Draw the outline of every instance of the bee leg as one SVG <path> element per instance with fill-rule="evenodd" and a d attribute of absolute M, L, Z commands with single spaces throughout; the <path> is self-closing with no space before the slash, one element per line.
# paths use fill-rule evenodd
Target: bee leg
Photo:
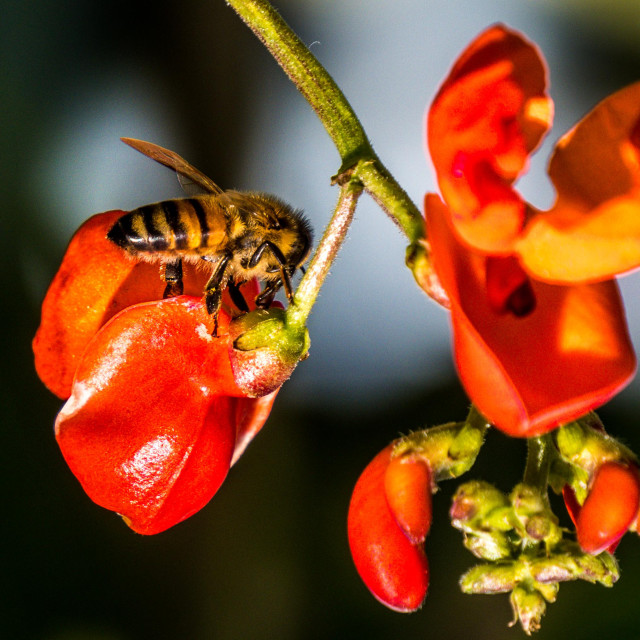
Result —
<path fill-rule="evenodd" d="M 257 307 L 262 308 L 269 308 L 277 292 L 281 288 L 282 284 L 281 279 L 276 279 L 268 284 L 265 288 L 257 297 L 255 301 Z"/>
<path fill-rule="evenodd" d="M 231 281 L 228 284 L 228 290 L 231 298 L 233 302 L 236 306 L 241 312 L 249 312 L 249 307 L 238 285 L 235 282 Z"/>
<path fill-rule="evenodd" d="M 282 252 L 276 245 L 269 241 L 265 241 L 258 247 L 252 256 L 249 265 L 252 268 L 256 266 L 267 248 L 270 251 L 280 265 L 280 272 L 281 278 L 278 287 L 274 290 L 274 294 L 280 286 L 284 285 L 285 292 L 290 303 L 293 303 L 294 299 L 290 276 L 289 272 L 286 267 L 286 260 Z M 259 298 L 269 290 L 269 285 L 264 291 Z"/>
<path fill-rule="evenodd" d="M 214 329 L 212 333 L 212 337 L 217 337 L 218 321 L 218 315 L 221 304 L 225 278 L 225 272 L 229 262 L 232 257 L 232 253 L 225 253 L 222 258 L 218 261 L 217 265 L 213 273 L 207 283 L 204 291 L 206 308 L 208 313 L 213 316 L 214 322 Z M 210 261 L 207 257 L 203 257 L 206 261 Z"/>
<path fill-rule="evenodd" d="M 182 260 L 179 258 L 165 264 L 163 280 L 167 283 L 163 294 L 163 298 L 167 298 L 182 295 L 184 290 L 182 278 L 183 277 L 182 264 Z"/>

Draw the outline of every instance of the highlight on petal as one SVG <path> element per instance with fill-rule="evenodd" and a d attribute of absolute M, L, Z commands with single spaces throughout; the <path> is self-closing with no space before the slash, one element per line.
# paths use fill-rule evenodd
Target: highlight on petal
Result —
<path fill-rule="evenodd" d="M 87 347 L 73 383 L 71 396 L 56 419 L 56 437 L 66 461 L 90 498 L 103 507 L 118 512 L 135 531 L 145 534 L 158 533 L 185 519 L 205 505 L 215 493 L 227 474 L 236 444 L 236 421 L 244 412 L 243 429 L 256 431 L 266 418 L 263 412 L 253 413 L 247 406 L 239 407 L 240 392 L 235 384 L 229 361 L 229 340 L 210 336 L 210 319 L 200 298 L 180 297 L 132 306 L 117 315 L 99 331 Z M 228 324 L 228 316 L 221 311 L 220 321 Z"/>
<path fill-rule="evenodd" d="M 163 298 L 164 284 L 160 277 L 159 265 L 136 261 L 128 257 L 126 253 L 107 239 L 107 232 L 118 218 L 123 215 L 124 211 L 112 211 L 95 215 L 84 223 L 72 238 L 61 265 L 47 293 L 42 306 L 41 322 L 33 342 L 36 370 L 43 383 L 54 393 L 64 399 L 69 397 L 73 377 L 85 348 L 101 326 L 120 311 L 131 305 Z M 189 268 L 185 273 L 185 292 L 201 296 L 207 275 Z"/>
<path fill-rule="evenodd" d="M 528 437 L 546 432 L 559 424 L 576 418 L 604 403 L 629 382 L 635 370 L 635 357 L 626 326 L 624 311 L 617 286 L 613 281 L 571 286 L 560 286 L 531 281 L 531 291 L 536 303 L 533 311 L 522 316 L 512 313 L 497 313 L 490 303 L 487 290 L 486 257 L 470 251 L 459 242 L 449 225 L 450 214 L 438 196 L 426 196 L 425 209 L 436 272 L 451 300 L 451 318 L 453 327 L 455 359 L 460 378 L 470 398 L 486 418 L 509 435 Z"/>
<path fill-rule="evenodd" d="M 546 93 L 546 69 L 538 49 L 519 34 L 502 25 L 495 25 L 484 32 L 468 47 L 455 64 L 429 109 L 427 121 L 428 144 L 442 194 L 451 211 L 456 233 L 468 244 L 477 249 L 494 253 L 509 253 L 525 221 L 525 206 L 512 184 L 527 168 L 529 154 L 537 147 L 552 121 L 552 104 Z"/>
<path fill-rule="evenodd" d="M 348 534 L 351 553 L 358 573 L 375 598 L 388 607 L 398 612 L 411 612 L 419 608 L 425 599 L 429 582 L 428 561 L 421 544 L 414 545 L 399 526 L 390 509 L 385 493 L 385 474 L 391 458 L 392 444 L 379 453 L 366 467 L 355 486 L 349 508 L 348 521 Z"/>
<path fill-rule="evenodd" d="M 559 141 L 550 163 L 549 173 L 557 191 L 557 199 L 550 211 L 537 213 L 530 221 L 516 247 L 525 268 L 537 278 L 552 282 L 585 282 L 602 280 L 640 266 L 640 83 L 635 83 L 605 99 Z"/>

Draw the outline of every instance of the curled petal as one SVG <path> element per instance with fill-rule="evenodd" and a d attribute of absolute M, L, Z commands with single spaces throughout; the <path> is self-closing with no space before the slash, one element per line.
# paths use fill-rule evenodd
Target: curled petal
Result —
<path fill-rule="evenodd" d="M 257 398 L 238 398 L 236 404 L 236 414 L 235 418 L 236 430 L 236 441 L 232 461 L 232 466 L 244 452 L 248 445 L 262 428 L 270 414 L 271 409 L 279 390 L 276 390 L 268 395 Z"/>
<path fill-rule="evenodd" d="M 549 173 L 557 191 L 557 201 L 550 211 L 533 216 L 516 248 L 527 270 L 538 278 L 552 282 L 585 282 L 605 279 L 640 266 L 640 83 L 636 83 L 603 100 L 579 123 L 559 141 L 550 164 Z"/>
<path fill-rule="evenodd" d="M 392 444 L 375 457 L 366 468 L 356 483 L 349 508 L 348 521 L 348 537 L 353 560 L 360 576 L 373 595 L 382 603 L 391 609 L 402 612 L 410 612 L 420 608 L 426 596 L 429 579 L 427 558 L 421 545 L 414 545 L 399 526 L 390 509 L 385 492 L 385 474 L 390 461 Z"/>
<path fill-rule="evenodd" d="M 101 326 L 120 311 L 131 305 L 162 298 L 164 286 L 159 274 L 159 265 L 136 261 L 107 239 L 107 232 L 124 211 L 112 211 L 95 215 L 83 224 L 73 237 L 43 303 L 41 323 L 33 342 L 36 369 L 40 378 L 53 393 L 64 399 L 69 398 L 73 377 L 86 347 Z M 185 292 L 200 295 L 206 281 L 206 275 L 190 269 L 185 271 Z"/>
<path fill-rule="evenodd" d="M 591 489 L 577 516 L 576 525 L 578 543 L 585 552 L 592 554 L 598 554 L 616 544 L 637 518 L 640 505 L 640 480 L 636 468 L 616 462 L 609 462 L 602 465 L 596 472 Z"/>
<path fill-rule="evenodd" d="M 252 416 L 247 407 L 238 407 L 240 392 L 235 383 L 229 361 L 229 339 L 211 337 L 211 321 L 201 300 L 185 296 L 128 307 L 104 326 L 87 347 L 73 383 L 71 396 L 56 419 L 56 437 L 67 462 L 89 496 L 98 504 L 121 514 L 134 531 L 145 534 L 158 533 L 183 520 L 204 506 L 215 493 L 227 474 L 236 444 L 236 424 L 239 410 L 248 413 L 244 428 L 247 432 L 265 420 L 265 415 Z M 228 315 L 221 313 L 221 322 L 228 323 Z"/>
<path fill-rule="evenodd" d="M 437 196 L 428 195 L 425 203 L 428 227 L 436 272 L 450 298 L 456 363 L 462 383 L 479 411 L 499 428 L 511 435 L 528 437 L 546 432 L 561 423 L 569 421 L 604 403 L 630 381 L 635 369 L 635 358 L 628 334 L 623 307 L 614 281 L 572 286 L 557 286 L 531 281 L 531 293 L 535 299 L 535 308 L 527 314 L 497 313 L 488 300 L 485 257 L 470 251 L 458 241 L 448 223 L 449 215 L 446 207 Z"/>
<path fill-rule="evenodd" d="M 431 525 L 432 515 L 432 500 L 431 471 L 428 465 L 420 458 L 409 456 L 391 458 L 384 477 L 385 493 L 389 507 L 395 519 L 405 534 L 414 545 L 424 542 Z"/>
<path fill-rule="evenodd" d="M 529 155 L 549 128 L 552 118 L 552 104 L 546 93 L 546 70 L 538 49 L 518 33 L 496 24 L 480 35 L 459 58 L 437 95 L 428 113 L 428 144 L 442 194 L 450 209 L 455 230 L 465 242 L 479 250 L 495 253 L 509 253 L 525 221 L 526 207 L 511 184 L 527 169 Z"/>

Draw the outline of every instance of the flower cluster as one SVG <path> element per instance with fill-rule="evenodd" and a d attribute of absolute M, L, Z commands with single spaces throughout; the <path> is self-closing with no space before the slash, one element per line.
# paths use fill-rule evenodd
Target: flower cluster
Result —
<path fill-rule="evenodd" d="M 427 142 L 442 196 L 428 193 L 424 201 L 430 261 L 413 262 L 415 275 L 433 297 L 450 309 L 456 365 L 462 382 L 479 415 L 510 436 L 534 438 L 541 450 L 528 458 L 525 480 L 508 495 L 478 480 L 458 488 L 450 514 L 454 526 L 463 531 L 465 547 L 487 563 L 473 568 L 460 581 L 466 593 L 510 593 L 514 616 L 528 634 L 538 628 L 547 603 L 554 601 L 561 581 L 580 579 L 611 586 L 619 577 L 615 559 L 610 554 L 624 533 L 639 527 L 640 477 L 634 455 L 583 416 L 609 399 L 629 382 L 637 366 L 615 277 L 640 265 L 640 82 L 603 101 L 557 143 L 548 171 L 558 197 L 549 211 L 541 211 L 525 201 L 513 186 L 551 125 L 553 106 L 546 92 L 546 67 L 536 47 L 512 30 L 497 24 L 478 36 L 457 60 L 433 101 L 427 114 Z M 401 519 L 410 495 L 411 512 L 420 513 L 425 535 L 431 520 L 431 495 L 424 496 L 424 478 L 400 484 L 400 508 L 388 477 L 399 454 L 425 463 L 432 485 L 442 478 L 435 470 L 444 449 L 450 459 L 459 459 L 452 448 L 424 447 L 433 437 L 433 428 L 411 435 L 409 449 L 387 448 L 372 461 L 356 484 L 349 516 L 349 534 L 355 565 L 368 588 L 389 607 L 409 610 L 421 603 L 426 591 L 426 566 L 422 546 L 424 536 L 414 537 Z M 576 526 L 577 541 L 567 537 L 549 506 L 546 485 L 561 493 Z M 433 268 L 441 289 L 435 290 Z"/>
<path fill-rule="evenodd" d="M 267 238 L 241 264 L 240 275 L 223 276 L 229 256 L 220 258 L 203 302 L 207 274 L 175 261 L 165 266 L 166 291 L 155 264 L 130 258 L 107 237 L 123 211 L 104 212 L 88 220 L 74 236 L 44 301 L 41 324 L 33 343 L 38 374 L 47 387 L 65 401 L 55 423 L 56 438 L 70 468 L 94 502 L 121 515 L 132 529 L 145 535 L 161 532 L 200 510 L 217 491 L 231 467 L 267 419 L 278 389 L 310 347 L 305 321 L 349 225 L 360 193 L 367 189 L 401 225 L 411 240 L 408 262 L 422 287 L 450 310 L 456 367 L 473 406 L 466 420 L 411 433 L 387 446 L 369 463 L 355 485 L 348 513 L 348 541 L 357 571 L 372 594 L 390 609 L 409 613 L 421 607 L 430 584 L 425 542 L 432 523 L 432 496 L 441 481 L 461 476 L 472 467 L 491 424 L 510 436 L 528 438 L 529 454 L 523 480 L 508 494 L 479 479 L 458 487 L 449 513 L 453 526 L 463 533 L 466 548 L 483 562 L 467 571 L 459 583 L 465 593 L 509 593 L 515 619 L 527 633 L 538 629 L 547 604 L 554 601 L 561 582 L 579 579 L 611 586 L 620 576 L 613 552 L 623 535 L 640 527 L 640 472 L 635 454 L 608 435 L 592 412 L 630 382 L 636 362 L 615 277 L 640 265 L 640 82 L 603 100 L 556 144 L 548 170 L 557 198 L 547 212 L 525 201 L 514 186 L 551 125 L 553 106 L 548 94 L 546 66 L 537 48 L 516 32 L 497 24 L 478 36 L 456 61 L 428 110 L 426 141 L 441 193 L 425 195 L 424 220 L 416 208 L 386 206 L 404 197 L 362 138 L 343 158 L 343 167 L 333 181 L 342 188 L 337 208 L 296 296 L 284 253 Z M 142 142 L 154 152 L 145 154 L 217 192 L 217 187 L 172 152 Z M 267 248 L 276 260 L 265 272 L 274 278 L 260 296 L 256 281 L 238 285 Z M 560 525 L 548 499 L 548 487 L 561 494 L 576 529 L 575 537 Z M 253 302 L 234 314 L 234 304 L 257 300 L 266 306 L 282 283 L 291 302 L 290 309 L 255 310 Z M 343 100 L 326 82 L 314 82 L 338 100 Z M 268 220 L 269 229 L 282 231 L 279 220 Z M 250 223 L 257 212 L 243 209 Z M 311 73 L 315 65 L 294 65 Z M 231 277 L 230 292 L 219 292 Z"/>
<path fill-rule="evenodd" d="M 154 534 L 173 526 L 202 508 L 218 490 L 229 469 L 267 419 L 278 387 L 262 388 L 261 398 L 247 390 L 246 380 L 252 378 L 242 358 L 237 358 L 229 328 L 231 317 L 225 307 L 220 311 L 218 337 L 212 337 L 213 321 L 201 300 L 206 274 L 189 268 L 184 272 L 185 295 L 162 300 L 164 285 L 156 265 L 133 260 L 107 239 L 107 232 L 124 211 L 113 211 L 91 217 L 75 234 L 44 300 L 41 324 L 33 343 L 38 374 L 50 390 L 66 401 L 56 420 L 55 434 L 65 459 L 89 496 L 97 503 L 122 515 L 129 527 L 142 534 Z M 245 290 L 249 299 L 254 299 L 258 288 L 253 282 Z"/>

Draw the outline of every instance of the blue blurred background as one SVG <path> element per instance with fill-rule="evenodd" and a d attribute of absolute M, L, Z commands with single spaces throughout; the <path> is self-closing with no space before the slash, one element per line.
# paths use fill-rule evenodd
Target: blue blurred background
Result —
<path fill-rule="evenodd" d="M 448 315 L 425 297 L 403 265 L 405 240 L 368 197 L 361 198 L 353 227 L 310 318 L 311 354 L 284 388 L 266 428 L 235 467 L 211 505 L 190 520 L 152 539 L 134 535 L 114 515 L 91 504 L 66 468 L 54 442 L 51 425 L 60 403 L 45 390 L 33 372 L 30 342 L 39 321 L 39 305 L 73 231 L 92 213 L 114 208 L 127 209 L 181 194 L 175 176 L 119 142 L 121 135 L 145 139 L 177 151 L 225 188 L 265 190 L 306 211 L 319 236 L 338 197 L 330 182 L 340 158 L 313 113 L 259 43 L 222 0 L 87 3 L 76 0 L 0 1 L 1 136 L 3 331 L 1 465 L 5 515 L 1 541 L 0 639 L 86 640 L 279 638 L 459 638 L 467 635 L 494 640 L 522 635 L 506 627 L 510 614 L 506 598 L 461 596 L 456 579 L 474 561 L 446 520 L 452 487 L 444 486 L 435 501 L 436 522 L 426 545 L 432 568 L 431 592 L 422 612 L 409 616 L 391 613 L 371 598 L 352 568 L 345 535 L 346 511 L 353 483 L 369 459 L 400 432 L 463 417 L 467 407 L 450 359 Z M 520 30 L 539 45 L 547 59 L 556 114 L 554 129 L 519 186 L 531 202 L 544 208 L 553 200 L 544 170 L 553 142 L 608 93 L 640 78 L 640 4 L 635 0 L 421 0 L 387 1 L 282 0 L 274 4 L 337 81 L 358 114 L 380 157 L 417 204 L 436 184 L 423 147 L 423 112 L 458 54 L 477 33 L 498 20 Z M 613 590 L 578 584 L 563 585 L 537 637 L 638 638 L 640 567 L 637 537 L 627 535 L 619 550 L 624 577 Z M 473 475 L 494 481 L 506 491 L 519 479 L 524 461 L 524 444 L 492 433 Z M 640 452 L 638 385 L 634 383 L 601 413 L 609 429 Z M 640 345 L 640 302 L 636 275 L 622 279 L 634 342 Z"/>

